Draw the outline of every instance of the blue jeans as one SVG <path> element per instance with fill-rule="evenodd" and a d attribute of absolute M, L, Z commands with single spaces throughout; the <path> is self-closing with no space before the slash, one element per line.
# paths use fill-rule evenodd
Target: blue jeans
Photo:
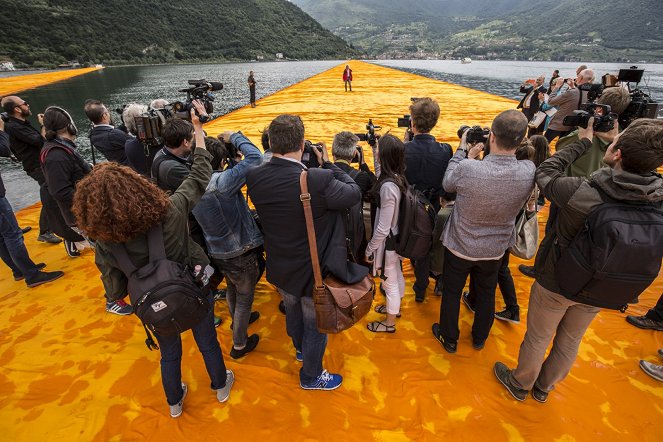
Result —
<path fill-rule="evenodd" d="M 225 387 L 226 383 L 226 369 L 214 326 L 213 311 L 213 301 L 211 295 L 207 298 L 211 307 L 207 316 L 192 328 L 193 335 L 199 350 L 202 355 L 207 370 L 211 380 L 211 388 L 215 390 Z M 181 371 L 182 343 L 180 335 L 168 336 L 161 336 L 155 333 L 161 352 L 161 377 L 168 404 L 175 405 L 182 399 L 183 391 L 181 384 Z"/>
<path fill-rule="evenodd" d="M 259 274 L 257 253 L 256 250 L 252 250 L 242 255 L 234 258 L 226 259 L 213 259 L 214 262 L 225 276 L 227 280 L 227 286 L 226 297 L 233 324 L 233 343 L 236 348 L 242 348 L 246 345 L 248 336 L 248 328 L 251 311 L 254 299 L 254 293 Z"/>
<path fill-rule="evenodd" d="M 327 335 L 318 331 L 316 323 L 316 316 L 312 297 L 300 297 L 278 289 L 284 301 L 286 312 L 286 329 L 288 334 L 291 338 L 295 349 L 302 352 L 303 360 L 303 365 L 300 371 L 300 382 L 304 384 L 310 383 L 318 377 L 323 371 L 322 361 L 326 347 L 327 341 Z"/>
<path fill-rule="evenodd" d="M 23 233 L 19 227 L 11 206 L 5 197 L 0 197 L 0 257 L 11 270 L 15 277 L 23 276 L 28 280 L 36 276 L 39 270 L 29 256 L 23 240 Z"/>

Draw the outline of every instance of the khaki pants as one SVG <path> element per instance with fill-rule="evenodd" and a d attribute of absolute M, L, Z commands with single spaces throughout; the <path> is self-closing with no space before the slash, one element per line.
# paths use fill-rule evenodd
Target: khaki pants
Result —
<path fill-rule="evenodd" d="M 512 372 L 512 381 L 515 386 L 528 391 L 536 384 L 537 388 L 547 392 L 553 389 L 555 384 L 567 376 L 576 358 L 581 340 L 590 324 L 598 312 L 600 308 L 574 302 L 556 293 L 550 291 L 535 282 L 531 289 L 527 319 L 527 330 L 519 351 L 518 365 Z M 554 336 L 553 345 L 548 357 L 544 359 L 546 350 Z"/>

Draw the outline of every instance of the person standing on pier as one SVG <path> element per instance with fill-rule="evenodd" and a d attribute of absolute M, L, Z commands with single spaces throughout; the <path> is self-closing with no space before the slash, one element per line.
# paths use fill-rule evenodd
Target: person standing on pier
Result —
<path fill-rule="evenodd" d="M 39 160 L 41 149 L 44 143 L 44 135 L 45 131 L 42 124 L 41 131 L 37 130 L 27 119 L 32 114 L 29 103 L 17 96 L 7 96 L 2 99 L 1 104 L 3 109 L 8 115 L 5 128 L 5 132 L 9 135 L 10 147 L 15 156 L 21 161 L 23 168 L 27 174 L 40 185 L 40 198 L 42 205 L 39 221 L 39 232 L 38 241 L 55 244 L 63 241 L 51 231 L 52 226 L 61 216 L 57 203 L 49 193 Z"/>
<path fill-rule="evenodd" d="M 347 64 L 343 73 L 343 79 L 345 87 L 345 91 L 348 92 L 348 86 L 351 93 L 352 91 L 352 87 L 351 83 L 353 78 L 352 74 L 352 70 L 350 68 Z"/>
<path fill-rule="evenodd" d="M 254 72 L 250 71 L 248 79 L 248 83 L 250 94 L 250 103 L 252 108 L 256 108 L 255 100 L 256 102 L 256 94 L 255 92 L 256 82 L 254 78 Z"/>

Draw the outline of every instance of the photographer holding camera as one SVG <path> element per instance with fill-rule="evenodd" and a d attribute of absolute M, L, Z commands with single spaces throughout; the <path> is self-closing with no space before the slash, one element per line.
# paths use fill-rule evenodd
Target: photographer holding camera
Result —
<path fill-rule="evenodd" d="M 429 133 L 436 125 L 440 115 L 440 109 L 438 103 L 430 98 L 421 98 L 415 100 L 410 106 L 410 122 L 411 130 L 414 135 L 411 141 L 405 143 L 405 158 L 406 164 L 405 173 L 407 182 L 423 193 L 430 202 L 436 213 L 440 208 L 440 198 L 444 193 L 442 182 L 453 151 L 449 144 L 437 142 L 434 136 Z M 429 285 L 430 263 L 430 256 L 413 262 L 416 279 L 413 287 L 415 294 L 415 300 L 420 303 L 424 301 L 426 289 Z"/>
<path fill-rule="evenodd" d="M 514 154 L 525 136 L 528 120 L 523 114 L 515 110 L 501 112 L 494 120 L 489 134 L 490 154 L 485 156 L 482 161 L 475 161 L 485 146 L 480 142 L 470 146 L 466 142 L 469 130 L 464 133 L 459 147 L 449 164 L 444 180 L 444 190 L 457 193 L 454 209 L 443 231 L 442 242 L 446 248 L 443 271 L 443 292 L 440 313 L 440 322 L 433 324 L 433 334 L 447 352 L 455 354 L 459 335 L 458 320 L 461 295 L 469 274 L 472 279 L 473 289 L 476 294 L 475 315 L 472 330 L 473 347 L 478 350 L 483 349 L 494 320 L 495 295 L 498 273 L 505 251 L 515 243 L 514 227 L 517 215 L 531 196 L 534 186 L 535 165 L 529 160 L 519 161 Z"/>
<path fill-rule="evenodd" d="M 335 135 L 332 146 L 332 155 L 335 165 L 345 172 L 357 183 L 362 193 L 362 201 L 348 210 L 348 216 L 346 216 L 346 232 L 349 242 L 349 247 L 355 259 L 362 259 L 364 255 L 364 250 L 367 244 L 365 218 L 371 214 L 371 207 L 365 207 L 365 203 L 369 203 L 369 193 L 377 181 L 376 177 L 365 162 L 363 152 L 358 143 L 360 138 L 352 132 L 344 131 Z M 359 170 L 355 169 L 351 164 L 355 159 L 359 165 Z"/>
<path fill-rule="evenodd" d="M 552 118 L 544 135 L 550 143 L 557 137 L 563 137 L 569 134 L 575 128 L 572 126 L 566 126 L 563 122 L 564 118 L 573 114 L 573 111 L 577 110 L 584 101 L 585 95 L 578 87 L 584 84 L 589 84 L 593 83 L 595 75 L 593 70 L 589 69 L 585 69 L 579 72 L 575 80 L 568 79 L 565 83 L 569 85 L 569 90 L 559 95 L 557 95 L 549 99 L 548 104 L 554 106 L 558 106 L 558 111 Z M 562 85 L 558 83 L 552 88 L 551 95 L 556 95 Z"/>
<path fill-rule="evenodd" d="M 110 112 L 102 102 L 98 100 L 89 99 L 85 102 L 84 109 L 86 115 L 92 123 L 93 127 L 89 134 L 90 143 L 92 148 L 99 150 L 108 161 L 114 161 L 124 165 L 128 164 L 125 148 L 126 141 L 129 138 L 127 133 L 114 127 Z"/>
<path fill-rule="evenodd" d="M 250 210 L 242 192 L 249 171 L 262 163 L 262 153 L 240 132 L 226 131 L 219 137 L 225 144 L 221 143 L 211 153 L 221 169 L 237 151 L 244 155 L 244 159 L 232 158 L 233 166 L 221 171 L 214 172 L 205 193 L 192 212 L 203 232 L 208 254 L 218 269 L 225 275 L 227 282 L 226 297 L 232 320 L 233 344 L 230 355 L 233 359 L 238 359 L 255 349 L 259 340 L 259 334 L 247 335 L 248 325 L 258 319 L 260 313 L 251 311 L 254 298 L 254 290 L 259 278 L 259 250 L 263 243 L 263 237 Z M 227 148 L 228 143 L 233 147 L 232 152 Z"/>

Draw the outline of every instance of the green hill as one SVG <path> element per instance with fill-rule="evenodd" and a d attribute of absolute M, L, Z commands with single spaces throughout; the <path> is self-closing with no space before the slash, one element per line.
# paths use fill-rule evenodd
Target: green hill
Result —
<path fill-rule="evenodd" d="M 653 0 L 422 0 L 410 3 L 394 0 L 292 0 L 326 27 L 369 55 L 402 58 L 420 57 L 455 58 L 467 56 L 481 58 L 502 58 L 605 61 L 613 61 L 625 59 L 663 61 L 663 0 Z"/>
<path fill-rule="evenodd" d="M 4 36 L 0 40 L 0 59 L 8 58 L 18 65 L 49 66 L 69 60 L 104 64 L 185 62 L 254 59 L 258 56 L 273 60 L 276 53 L 281 53 L 288 59 L 317 59 L 344 58 L 354 53 L 347 43 L 327 30 L 296 6 L 285 0 L 182 0 L 169 2 L 160 0 L 1 0 L 0 24 Z"/>

